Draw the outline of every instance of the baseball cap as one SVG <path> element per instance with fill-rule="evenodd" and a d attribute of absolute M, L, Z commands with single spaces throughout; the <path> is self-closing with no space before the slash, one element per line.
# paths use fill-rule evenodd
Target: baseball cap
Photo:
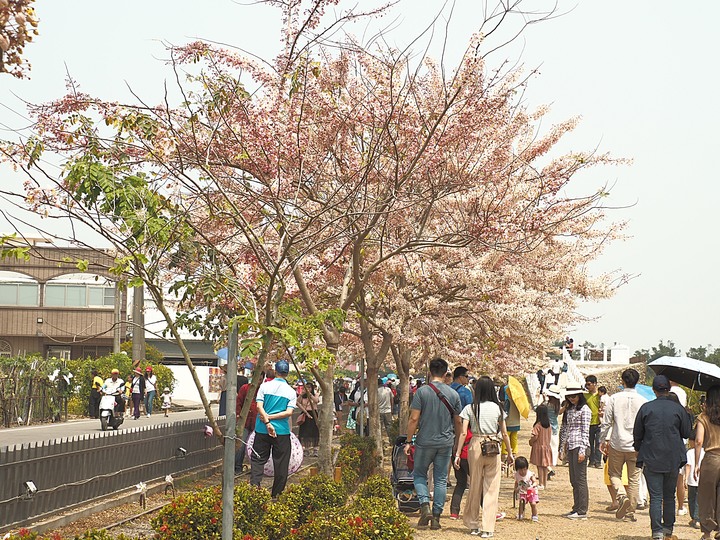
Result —
<path fill-rule="evenodd" d="M 276 373 L 283 374 L 288 374 L 290 369 L 289 367 L 289 363 L 285 360 L 281 360 L 275 363 L 275 369 Z"/>
<path fill-rule="evenodd" d="M 117 369 L 112 369 L 111 372 L 111 374 L 119 374 L 119 370 Z"/>
<path fill-rule="evenodd" d="M 653 380 L 652 389 L 656 391 L 669 391 L 671 386 L 668 378 L 664 375 L 657 375 Z"/>

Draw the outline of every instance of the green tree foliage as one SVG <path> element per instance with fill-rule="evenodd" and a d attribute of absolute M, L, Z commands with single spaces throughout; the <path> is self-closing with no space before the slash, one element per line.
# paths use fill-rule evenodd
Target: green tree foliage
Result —
<path fill-rule="evenodd" d="M 652 347 L 649 359 L 651 361 L 664 356 L 680 356 L 680 351 L 676 348 L 675 344 L 672 340 L 668 340 L 666 344 L 662 339 L 657 346 Z"/>
<path fill-rule="evenodd" d="M 78 415 L 86 415 L 92 383 L 92 370 L 97 369 L 100 377 L 104 379 L 110 377 L 112 369 L 117 368 L 120 372 L 120 378 L 126 380 L 133 370 L 131 357 L 127 354 L 120 352 L 97 358 L 89 358 L 67 361 L 68 368 L 74 375 L 74 381 L 75 387 L 69 407 L 71 413 Z M 148 361 L 139 367 L 144 371 L 146 366 L 151 366 L 157 378 L 157 392 L 155 398 L 155 405 L 160 406 L 160 396 L 164 387 L 174 389 L 175 381 L 173 373 L 169 368 L 161 364 Z M 155 348 L 148 346 L 148 356 L 156 357 L 161 354 Z"/>

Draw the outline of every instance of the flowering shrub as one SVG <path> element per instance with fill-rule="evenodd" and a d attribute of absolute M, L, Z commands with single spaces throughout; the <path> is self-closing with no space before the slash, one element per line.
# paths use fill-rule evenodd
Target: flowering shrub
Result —
<path fill-rule="evenodd" d="M 385 500 L 394 505 L 395 498 L 394 498 L 392 486 L 388 478 L 378 475 L 371 475 L 358 489 L 355 496 L 358 499 L 364 499 L 373 497 Z"/>
<path fill-rule="evenodd" d="M 213 539 L 220 539 L 222 528 L 222 495 L 220 487 L 215 487 L 183 495 L 175 499 L 161 510 L 157 516 L 151 520 L 151 524 L 156 533 L 156 538 L 164 538 L 176 540 Z M 255 487 L 245 483 L 241 483 L 234 487 L 234 527 L 242 539 L 257 540 L 263 536 L 262 516 L 266 510 L 271 496 L 267 490 Z"/>
<path fill-rule="evenodd" d="M 342 483 L 350 489 L 362 482 L 375 473 L 379 465 L 380 459 L 376 452 L 374 439 L 367 437 L 361 437 L 355 434 L 345 434 L 340 439 L 340 449 L 336 465 L 342 468 Z"/>
<path fill-rule="evenodd" d="M 332 508 L 342 507 L 347 502 L 347 491 L 344 486 L 323 475 L 308 477 L 295 484 L 288 487 L 280 496 L 277 502 L 271 505 L 263 519 L 263 524 L 270 540 L 280 540 L 294 534 L 297 529 L 315 512 L 322 511 Z"/>
<path fill-rule="evenodd" d="M 405 516 L 398 511 L 394 504 L 384 499 L 371 498 L 357 500 L 348 506 L 315 513 L 310 520 L 299 528 L 293 538 L 300 540 L 412 540 L 412 531 Z"/>
<path fill-rule="evenodd" d="M 182 495 L 178 497 L 160 511 L 157 516 L 151 519 L 151 525 L 157 533 L 156 537 L 177 540 L 193 540 L 198 538 L 209 539 L 221 539 L 221 521 L 222 511 L 221 490 L 217 486 L 203 490 Z"/>

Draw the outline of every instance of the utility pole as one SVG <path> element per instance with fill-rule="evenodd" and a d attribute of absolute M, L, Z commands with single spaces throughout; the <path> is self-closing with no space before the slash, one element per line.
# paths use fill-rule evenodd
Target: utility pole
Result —
<path fill-rule="evenodd" d="M 238 333 L 237 323 L 233 322 L 229 334 L 228 353 L 226 377 L 226 414 L 224 447 L 222 493 L 222 540 L 233 540 L 234 516 L 234 476 L 236 443 L 235 445 L 236 433 L 237 367 Z"/>
<path fill-rule="evenodd" d="M 113 353 L 120 353 L 121 333 L 121 325 L 120 321 L 121 317 L 121 312 L 122 290 L 119 285 L 118 281 L 116 280 L 114 290 L 115 295 L 114 298 L 113 335 Z"/>
<path fill-rule="evenodd" d="M 144 309 L 144 286 L 138 286 L 133 289 L 133 324 L 132 357 L 133 367 L 137 367 L 139 363 L 144 361 L 146 356 L 145 338 Z"/>

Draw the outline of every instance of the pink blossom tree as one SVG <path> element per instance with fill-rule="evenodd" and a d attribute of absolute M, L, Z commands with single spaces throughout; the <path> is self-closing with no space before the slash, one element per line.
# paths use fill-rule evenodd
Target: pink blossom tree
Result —
<path fill-rule="evenodd" d="M 489 72 L 487 38 L 515 14 L 526 24 L 533 18 L 515 3 L 502 3 L 487 17 L 454 70 L 425 56 L 418 62 L 410 50 L 398 51 L 379 42 L 364 47 L 350 37 L 334 43 L 331 32 L 362 14 L 346 13 L 322 27 L 324 11 L 338 2 L 332 0 L 270 1 L 284 11 L 284 31 L 280 53 L 271 63 L 201 42 L 171 49 L 173 69 L 189 81 L 178 84 L 183 103 L 157 105 L 108 103 L 73 91 L 57 102 L 34 108 L 40 137 L 6 149 L 5 156 L 28 172 L 27 197 L 39 210 L 65 213 L 111 238 L 119 254 L 118 271 L 154 284 L 153 300 L 162 304 L 168 287 L 179 294 L 180 322 L 201 331 L 220 332 L 231 319 L 243 321 L 244 349 L 267 356 L 292 351 L 316 374 L 323 395 L 331 397 L 335 362 L 344 333 L 358 336 L 366 359 L 373 434 L 377 435 L 377 373 L 391 351 L 408 370 L 412 351 L 473 353 L 478 368 L 491 359 L 513 359 L 569 318 L 568 306 L 556 306 L 561 277 L 567 277 L 561 297 L 570 301 L 595 287 L 575 266 L 564 274 L 538 271 L 537 264 L 552 251 L 589 258 L 615 230 L 601 227 L 603 190 L 590 190 L 587 196 L 571 197 L 564 193 L 574 175 L 588 167 L 612 162 L 606 155 L 578 154 L 549 158 L 555 142 L 575 124 L 566 122 L 540 137 L 536 126 L 545 111 L 526 112 L 518 95 L 528 82 L 519 72 Z M 327 473 L 331 467 L 333 399 L 324 399 L 320 416 L 320 462 Z M 65 173 L 58 177 L 41 170 L 38 155 L 49 150 L 64 156 Z M 177 323 L 166 309 L 169 327 Z"/>

